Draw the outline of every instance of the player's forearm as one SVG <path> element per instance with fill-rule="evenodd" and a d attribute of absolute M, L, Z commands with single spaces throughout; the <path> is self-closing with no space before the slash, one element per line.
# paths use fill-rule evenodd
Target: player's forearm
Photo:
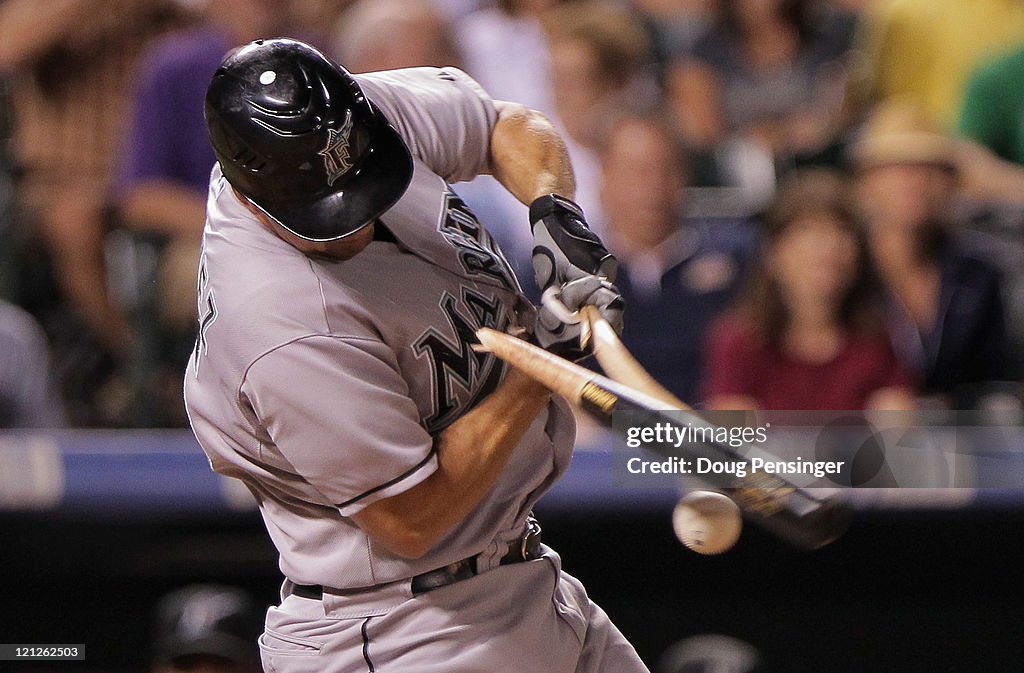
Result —
<path fill-rule="evenodd" d="M 575 182 L 571 164 L 565 144 L 549 120 L 540 113 L 518 104 L 502 102 L 495 102 L 500 113 L 491 138 L 491 171 L 494 177 L 521 202 L 528 205 L 537 198 L 546 194 L 556 193 L 571 199 L 575 197 Z"/>
<path fill-rule="evenodd" d="M 439 438 L 437 470 L 420 484 L 400 494 L 373 504 L 354 516 L 356 522 L 377 542 L 398 555 L 411 558 L 422 556 L 443 536 L 469 515 L 497 480 L 511 453 L 536 415 L 549 400 L 550 392 L 513 369 L 497 390 L 444 431 Z"/>

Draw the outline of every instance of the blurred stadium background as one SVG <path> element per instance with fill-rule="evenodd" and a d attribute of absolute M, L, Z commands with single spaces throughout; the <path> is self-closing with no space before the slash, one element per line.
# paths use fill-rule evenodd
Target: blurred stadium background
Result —
<path fill-rule="evenodd" d="M 850 225 L 864 241 L 857 273 L 874 278 L 882 347 L 874 364 L 921 408 L 976 409 L 1008 415 L 1014 452 L 1024 452 L 1024 387 L 1024 2 L 1013 0 L 30 0 L 0 0 L 0 428 L 0 643 L 85 643 L 86 662 L 0 664 L 0 670 L 148 671 L 154 654 L 153 613 L 162 595 L 187 584 L 215 582 L 245 589 L 263 606 L 274 601 L 280 580 L 274 553 L 248 495 L 212 473 L 186 427 L 179 380 L 194 338 L 194 279 L 210 154 L 199 106 L 208 77 L 226 49 L 262 35 L 291 35 L 312 41 L 355 72 L 416 65 L 460 65 L 497 97 L 523 102 L 546 112 L 567 136 L 587 217 L 619 257 L 628 307 L 626 341 L 655 376 L 687 401 L 799 408 L 792 390 L 766 388 L 758 382 L 801 371 L 801 364 L 708 378 L 708 368 L 739 360 L 728 339 L 754 297 L 745 284 L 795 217 L 767 230 L 761 214 L 784 211 L 786 182 L 814 166 L 839 172 L 842 193 L 827 198 L 857 204 Z M 538 507 L 549 541 L 658 673 L 683 670 L 660 658 L 674 642 L 703 633 L 732 635 L 760 651 L 764 671 L 1019 671 L 1024 660 L 1024 472 L 1008 475 L 1022 487 L 862 502 L 848 535 L 820 552 L 799 552 L 753 528 L 723 557 L 701 557 L 681 547 L 670 529 L 676 490 L 631 490 L 611 484 L 608 436 L 586 432 L 569 475 Z M 495 235 L 532 289 L 525 209 L 485 178 L 455 187 Z M 872 406 L 867 394 L 850 405 Z"/>

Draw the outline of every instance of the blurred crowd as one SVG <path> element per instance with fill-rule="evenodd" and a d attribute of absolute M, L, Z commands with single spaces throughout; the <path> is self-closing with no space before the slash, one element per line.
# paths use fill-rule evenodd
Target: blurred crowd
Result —
<path fill-rule="evenodd" d="M 475 77 L 496 98 L 522 102 L 545 113 L 565 135 L 578 179 L 577 201 L 620 262 L 619 284 L 627 303 L 625 341 L 644 365 L 680 398 L 710 408 L 819 409 L 1021 407 L 1024 264 L 1024 2 L 1015 0 L 437 0 L 0 0 L 0 340 L 0 424 L 7 426 L 179 426 L 186 423 L 180 396 L 181 373 L 194 339 L 195 284 L 208 175 L 213 162 L 201 113 L 206 84 L 226 51 L 253 38 L 288 35 L 316 44 L 354 73 L 401 67 L 456 65 Z M 533 295 L 527 211 L 487 176 L 454 187 L 496 237 Z"/>

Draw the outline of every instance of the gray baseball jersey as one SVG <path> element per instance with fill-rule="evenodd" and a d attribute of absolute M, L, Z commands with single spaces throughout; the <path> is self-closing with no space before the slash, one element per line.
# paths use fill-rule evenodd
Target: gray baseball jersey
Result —
<path fill-rule="evenodd" d="M 416 163 L 411 185 L 398 203 L 379 218 L 394 239 L 375 241 L 349 261 L 308 258 L 263 227 L 240 202 L 217 169 L 212 174 L 199 280 L 200 334 L 186 374 L 185 399 L 193 429 L 216 471 L 242 480 L 257 498 L 267 529 L 279 551 L 281 571 L 294 582 L 341 588 L 367 587 L 404 579 L 482 552 L 482 570 L 497 564 L 511 540 L 521 535 L 531 507 L 568 466 L 574 435 L 573 420 L 563 402 L 555 401 L 535 419 L 512 454 L 500 478 L 473 513 L 422 557 L 413 561 L 392 554 L 370 539 L 349 517 L 366 506 L 415 486 L 436 470 L 435 438 L 443 429 L 496 387 L 505 370 L 498 359 L 471 350 L 475 328 L 526 324 L 534 317 L 499 249 L 447 183 L 473 178 L 485 170 L 496 113 L 493 103 L 471 79 L 456 69 L 421 68 L 356 76 L 370 100 L 380 107 L 408 144 Z"/>

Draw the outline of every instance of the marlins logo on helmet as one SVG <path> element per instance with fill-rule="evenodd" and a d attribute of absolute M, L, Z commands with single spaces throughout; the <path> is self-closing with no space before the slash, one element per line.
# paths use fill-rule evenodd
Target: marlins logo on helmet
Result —
<path fill-rule="evenodd" d="M 347 110 L 346 118 L 340 130 L 330 129 L 327 146 L 318 153 L 324 157 L 328 185 L 332 185 L 340 177 L 349 171 L 352 167 L 349 145 L 349 137 L 352 127 L 352 115 L 351 110 Z"/>

